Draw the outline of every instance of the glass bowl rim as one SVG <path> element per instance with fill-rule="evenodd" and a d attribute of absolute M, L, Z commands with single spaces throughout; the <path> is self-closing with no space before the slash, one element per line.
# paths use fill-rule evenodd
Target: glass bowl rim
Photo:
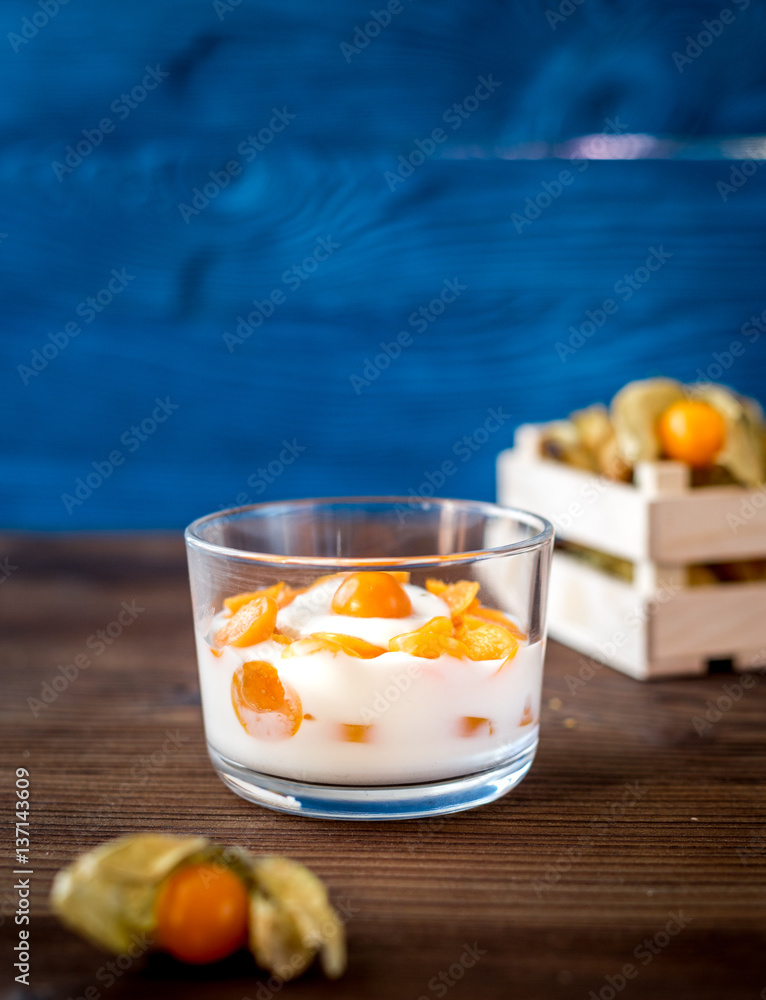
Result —
<path fill-rule="evenodd" d="M 290 556 L 252 551 L 225 546 L 200 537 L 199 531 L 208 523 L 238 516 L 253 511 L 267 513 L 269 508 L 277 509 L 356 504 L 405 505 L 411 508 L 414 498 L 410 496 L 353 496 L 325 497 L 272 501 L 229 508 L 205 515 L 196 519 L 185 529 L 184 536 L 187 547 L 236 560 L 256 563 L 262 565 L 347 569 L 357 567 L 414 568 L 465 564 L 480 560 L 524 553 L 540 549 L 553 540 L 554 526 L 541 515 L 521 509 L 485 501 L 435 497 L 418 501 L 415 510 L 427 510 L 434 506 L 444 508 L 470 508 L 485 514 L 513 518 L 531 528 L 537 529 L 537 533 L 528 538 L 496 547 L 438 555 L 390 557 Z"/>

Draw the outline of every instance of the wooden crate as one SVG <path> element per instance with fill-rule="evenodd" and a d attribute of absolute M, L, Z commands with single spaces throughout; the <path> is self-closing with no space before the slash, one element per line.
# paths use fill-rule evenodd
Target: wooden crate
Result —
<path fill-rule="evenodd" d="M 634 484 L 620 483 L 540 456 L 541 426 L 526 424 L 517 430 L 514 446 L 498 457 L 498 498 L 501 503 L 534 511 L 553 522 L 557 538 L 631 561 L 634 579 L 630 583 L 560 550 L 554 554 L 549 597 L 549 631 L 553 637 L 638 679 L 707 672 L 710 660 L 730 660 L 737 671 L 766 666 L 766 581 L 687 586 L 687 567 L 691 564 L 766 558 L 766 487 L 748 489 L 734 486 L 690 488 L 688 466 L 668 461 L 637 464 Z"/>

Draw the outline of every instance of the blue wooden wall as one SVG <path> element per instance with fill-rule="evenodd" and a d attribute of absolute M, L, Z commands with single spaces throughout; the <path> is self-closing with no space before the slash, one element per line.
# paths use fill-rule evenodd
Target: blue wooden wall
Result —
<path fill-rule="evenodd" d="M 83 0 L 6 0 L 0 9 L 2 349 L 0 456 L 5 527 L 46 529 L 180 527 L 197 515 L 233 503 L 298 496 L 416 491 L 491 499 L 494 459 L 520 421 L 548 419 L 611 394 L 626 380 L 663 372 L 690 381 L 701 372 L 765 399 L 766 334 L 744 323 L 766 310 L 766 141 L 766 9 L 756 0 L 701 2 L 651 0 L 394 0 L 390 3 L 253 0 L 139 0 L 124 5 Z M 600 325 L 588 323 L 610 296 L 620 307 Z"/>

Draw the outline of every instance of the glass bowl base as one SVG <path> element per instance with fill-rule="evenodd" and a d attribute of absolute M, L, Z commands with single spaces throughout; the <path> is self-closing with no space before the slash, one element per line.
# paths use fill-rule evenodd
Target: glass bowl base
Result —
<path fill-rule="evenodd" d="M 270 809 L 294 815 L 340 820 L 376 821 L 409 819 L 447 814 L 471 809 L 493 801 L 509 792 L 524 778 L 535 756 L 537 736 L 532 741 L 510 758 L 490 769 L 448 779 L 417 784 L 358 786 L 346 786 L 301 782 L 256 772 L 224 757 L 208 744 L 209 755 L 219 776 L 227 787 L 243 798 Z"/>

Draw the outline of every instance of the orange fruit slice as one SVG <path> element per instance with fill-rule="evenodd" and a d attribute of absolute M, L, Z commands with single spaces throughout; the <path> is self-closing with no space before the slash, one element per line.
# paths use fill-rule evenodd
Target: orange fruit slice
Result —
<path fill-rule="evenodd" d="M 489 719 L 481 717 L 470 717 L 466 716 L 461 718 L 459 722 L 459 732 L 462 737 L 468 738 L 482 734 L 485 735 L 491 735 L 493 731 L 492 725 Z"/>
<path fill-rule="evenodd" d="M 232 677 L 231 692 L 232 705 L 240 723 L 249 735 L 265 740 L 279 740 L 292 737 L 299 730 L 303 717 L 301 702 L 296 691 L 282 683 L 275 667 L 266 661 L 250 661 L 241 665 Z"/>
<path fill-rule="evenodd" d="M 276 625 L 277 603 L 270 597 L 261 596 L 243 605 L 233 616 L 218 632 L 215 637 L 215 641 L 219 645 L 247 646 L 256 644 L 270 637 Z"/>
<path fill-rule="evenodd" d="M 334 654 L 341 651 L 340 645 L 314 636 L 309 636 L 304 638 L 295 640 L 285 647 L 282 652 L 282 658 L 289 658 L 314 655 L 321 652 L 330 652 Z"/>
<path fill-rule="evenodd" d="M 412 612 L 411 601 L 401 583 L 390 574 L 385 572 L 359 572 L 348 575 L 339 586 L 332 600 L 331 609 L 333 613 L 357 617 L 401 618 L 409 616 Z"/>
<path fill-rule="evenodd" d="M 462 640 L 465 646 L 469 658 L 473 660 L 481 660 L 507 658 L 515 654 L 518 648 L 518 640 L 505 629 L 498 625 L 491 623 L 486 623 L 477 628 L 468 630 Z"/>
<path fill-rule="evenodd" d="M 341 723 L 339 726 L 340 732 L 340 739 L 347 742 L 364 743 L 371 742 L 372 736 L 372 725 L 354 724 L 345 724 Z"/>
<path fill-rule="evenodd" d="M 501 626 L 517 638 L 522 641 L 527 639 L 527 635 L 512 621 L 500 611 L 486 607 L 475 600 L 467 609 L 464 617 L 467 624 L 469 624 L 469 616 L 483 624 L 485 622 L 492 622 Z M 477 623 L 469 627 L 479 627 Z"/>
<path fill-rule="evenodd" d="M 356 637 L 337 633 L 319 632 L 312 634 L 312 637 L 337 645 L 341 650 L 349 655 L 361 658 L 374 658 L 387 651 L 383 648 Z"/>
<path fill-rule="evenodd" d="M 224 606 L 233 614 L 246 604 L 259 597 L 270 597 L 275 601 L 279 610 L 287 605 L 304 590 L 298 588 L 290 588 L 283 580 L 271 586 L 257 591 L 240 593 L 224 599 Z"/>
<path fill-rule="evenodd" d="M 466 649 L 463 644 L 452 636 L 452 621 L 445 617 L 435 617 L 419 629 L 393 637 L 389 643 L 389 650 L 403 652 L 416 656 L 434 659 L 439 657 L 442 653 L 447 652 L 454 656 L 459 657 L 466 655 Z"/>
<path fill-rule="evenodd" d="M 278 596 L 285 587 L 285 583 L 281 581 L 271 586 L 259 590 L 248 592 L 243 592 L 224 599 L 224 605 L 233 615 L 244 606 L 259 597 L 269 597 L 278 602 Z"/>
<path fill-rule="evenodd" d="M 367 659 L 382 655 L 386 650 L 358 638 L 341 634 L 320 632 L 292 642 L 283 650 L 282 657 L 308 656 L 321 652 L 329 652 L 333 654 L 341 652 L 354 657 Z"/>
<path fill-rule="evenodd" d="M 305 592 L 306 588 L 293 588 L 285 584 L 284 589 L 280 591 L 276 599 L 277 604 L 279 609 L 285 607 L 291 603 L 296 597 Z"/>
<path fill-rule="evenodd" d="M 531 702 L 529 698 L 527 698 L 521 719 L 519 723 L 520 728 L 534 723 L 534 717 L 532 711 Z"/>
<path fill-rule="evenodd" d="M 458 615 L 465 611 L 474 599 L 480 588 L 480 584 L 476 581 L 462 580 L 452 584 L 445 584 L 441 581 L 429 578 L 426 582 L 426 590 L 439 597 L 447 603 L 453 616 Z"/>

